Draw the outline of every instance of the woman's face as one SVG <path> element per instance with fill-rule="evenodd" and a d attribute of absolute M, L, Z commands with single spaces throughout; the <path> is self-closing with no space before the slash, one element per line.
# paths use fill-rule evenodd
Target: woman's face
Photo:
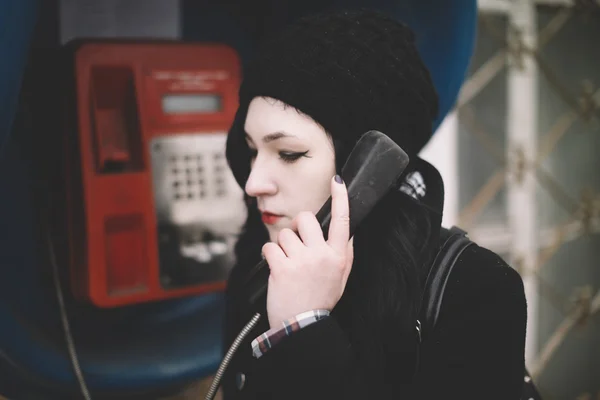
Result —
<path fill-rule="evenodd" d="M 245 187 L 246 194 L 256 198 L 263 222 L 268 230 L 271 241 L 276 241 L 278 233 L 283 228 L 290 227 L 294 217 L 302 211 L 317 212 L 330 195 L 330 182 L 335 173 L 335 156 L 333 143 L 322 127 L 307 116 L 275 99 L 258 97 L 250 103 L 245 124 L 246 140 L 253 154 L 250 175 Z"/>

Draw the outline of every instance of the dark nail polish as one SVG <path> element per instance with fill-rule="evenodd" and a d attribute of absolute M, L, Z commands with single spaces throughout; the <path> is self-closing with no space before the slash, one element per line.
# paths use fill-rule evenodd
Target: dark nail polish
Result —
<path fill-rule="evenodd" d="M 335 177 L 335 181 L 340 184 L 344 183 L 343 182 L 342 178 L 341 177 L 341 176 L 336 174 Z"/>

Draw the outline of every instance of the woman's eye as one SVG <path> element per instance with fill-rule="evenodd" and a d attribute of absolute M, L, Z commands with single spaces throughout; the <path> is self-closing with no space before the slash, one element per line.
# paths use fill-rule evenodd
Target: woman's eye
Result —
<path fill-rule="evenodd" d="M 306 156 L 308 152 L 308 151 L 304 152 L 279 152 L 279 155 L 281 159 L 285 162 L 290 163 L 294 162 L 300 158 Z"/>

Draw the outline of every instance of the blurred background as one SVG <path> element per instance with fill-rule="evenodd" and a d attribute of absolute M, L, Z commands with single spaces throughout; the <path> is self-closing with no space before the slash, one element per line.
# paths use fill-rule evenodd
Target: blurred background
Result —
<path fill-rule="evenodd" d="M 600 34 L 600 11 L 594 2 L 540 1 L 480 1 L 476 45 L 468 75 L 455 107 L 430 145 L 428 156 L 435 163 L 438 157 L 443 159 L 446 187 L 459 188 L 447 204 L 447 224 L 457 224 L 470 232 L 472 238 L 500 254 L 520 272 L 526 283 L 529 314 L 527 353 L 528 367 L 544 398 L 569 399 L 600 398 L 600 325 L 597 317 L 600 306 L 599 231 L 600 204 L 597 149 L 600 149 L 600 48 L 596 42 Z"/>
<path fill-rule="evenodd" d="M 457 225 L 469 232 L 472 239 L 503 256 L 524 278 L 528 303 L 527 366 L 544 399 L 600 399 L 600 177 L 600 45 L 600 2 L 593 0 L 316 1 L 102 0 L 0 0 L 0 176 L 0 338 L 0 395 L 10 399 L 85 399 L 89 390 L 95 399 L 202 399 L 223 353 L 219 341 L 222 311 L 222 283 L 231 265 L 232 246 L 243 219 L 241 192 L 221 163 L 224 135 L 234 109 L 231 101 L 242 67 L 258 43 L 298 16 L 330 6 L 373 6 L 407 21 L 416 31 L 419 44 L 442 98 L 443 114 L 437 122 L 437 131 L 421 155 L 439 168 L 446 184 L 445 226 Z M 141 190 L 140 202 L 155 199 L 144 209 L 144 239 L 157 242 L 156 268 L 142 278 L 131 275 L 110 278 L 122 285 L 135 282 L 153 293 L 129 292 L 120 299 L 92 293 L 94 274 L 69 258 L 69 244 L 92 203 L 99 209 L 113 200 L 94 191 L 89 198 L 54 183 L 95 177 L 67 148 L 83 142 L 82 124 L 96 111 L 87 101 L 118 80 L 109 77 L 98 86 L 91 85 L 95 62 L 110 58 L 115 65 L 135 65 L 136 85 L 158 77 L 152 68 L 188 71 L 219 68 L 227 73 L 220 103 L 169 103 L 183 110 L 143 113 L 151 99 L 149 85 L 137 101 L 139 126 L 150 159 L 145 168 L 130 167 L 114 151 L 106 157 Z M 204 48 L 120 50 L 114 53 L 110 45 L 123 40 L 135 43 L 226 44 L 235 53 L 203 53 Z M 140 221 L 130 218 L 113 221 L 111 230 L 128 233 Z M 84 53 L 66 49 L 75 41 L 88 43 L 92 40 L 109 47 L 91 47 Z M 113 242 L 128 249 L 143 246 L 132 233 Z M 179 118 L 187 107 L 202 107 L 199 120 Z M 199 55 L 226 60 L 213 65 Z M 72 286 L 80 284 L 85 295 L 77 297 Z M 104 190 L 121 185 L 115 179 Z M 71 225 L 66 226 L 63 215 L 69 215 Z M 221 119 L 205 116 L 214 111 Z M 84 251 L 73 258 L 90 256 Z M 108 122 L 117 125 L 118 115 Z M 164 264 L 177 266 L 165 271 Z"/>
<path fill-rule="evenodd" d="M 600 307 L 600 183 L 598 150 L 600 145 L 600 48 L 597 43 L 600 33 L 600 12 L 597 3 L 561 1 L 480 1 L 476 44 L 466 80 L 454 108 L 430 143 L 423 156 L 441 168 L 447 190 L 456 190 L 447 196 L 446 225 L 456 224 L 469 231 L 472 238 L 501 255 L 519 271 L 526 283 L 529 317 L 526 356 L 529 369 L 544 398 L 563 399 L 594 399 L 600 397 L 600 325 L 598 315 Z"/>

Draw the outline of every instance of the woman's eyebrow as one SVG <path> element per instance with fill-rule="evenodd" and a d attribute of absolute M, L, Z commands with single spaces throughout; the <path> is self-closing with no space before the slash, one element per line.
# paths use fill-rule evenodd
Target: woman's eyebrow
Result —
<path fill-rule="evenodd" d="M 262 141 L 265 143 L 269 143 L 279 139 L 289 137 L 293 137 L 297 138 L 297 136 L 288 133 L 283 131 L 277 131 L 263 136 Z M 246 139 L 251 141 L 252 143 L 252 139 L 250 136 L 246 131 L 245 133 Z"/>

